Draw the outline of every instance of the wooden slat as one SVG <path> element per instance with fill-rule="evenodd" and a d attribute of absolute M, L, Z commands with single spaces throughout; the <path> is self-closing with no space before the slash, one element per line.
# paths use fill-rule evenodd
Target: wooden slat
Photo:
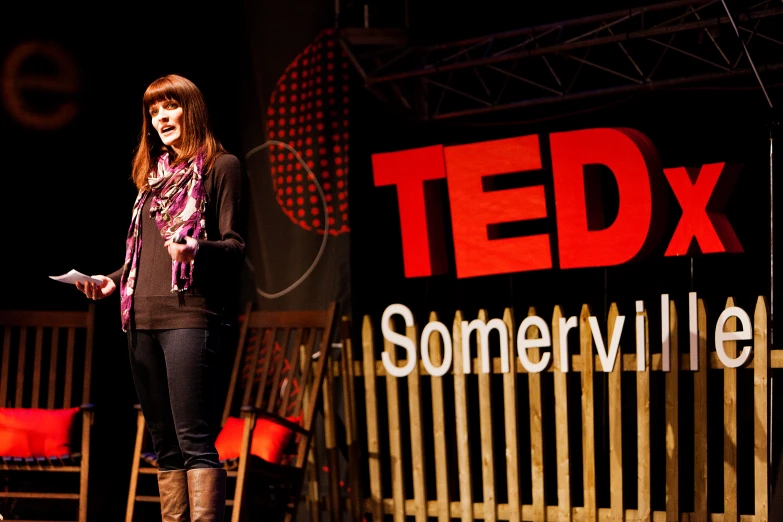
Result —
<path fill-rule="evenodd" d="M 697 303 L 698 357 L 698 371 L 693 373 L 694 397 L 694 513 L 690 519 L 694 522 L 707 522 L 708 518 L 708 416 L 708 379 L 709 371 L 707 353 L 707 322 L 706 311 L 703 300 L 699 299 Z"/>
<path fill-rule="evenodd" d="M 458 457 L 459 498 L 460 518 L 463 522 L 472 522 L 474 518 L 473 507 L 472 478 L 470 460 L 470 449 L 466 379 L 462 363 L 462 336 L 461 332 L 462 312 L 457 309 L 453 323 L 452 333 L 454 356 L 454 386 L 455 390 L 454 397 L 455 404 L 456 442 Z"/>
<path fill-rule="evenodd" d="M 243 404 L 253 404 L 257 407 L 262 404 L 268 378 L 270 365 L 274 355 L 274 348 L 275 342 L 278 336 L 278 331 L 283 327 L 275 326 L 270 327 L 266 326 L 259 329 L 258 336 L 264 338 L 258 350 L 258 358 L 252 366 L 253 371 L 250 375 L 258 377 L 259 381 L 255 390 L 255 400 L 251 401 L 249 399 L 245 402 L 243 399 Z M 310 365 L 305 363 L 310 359 L 305 355 L 302 359 L 302 364 L 301 369 L 303 382 L 310 382 L 304 374 L 309 371 Z M 256 372 L 260 361 L 261 367 L 260 374 Z M 302 407 L 305 411 L 309 408 L 309 404 Z M 304 421 L 307 421 L 306 412 Z M 249 389 L 253 389 L 252 384 Z M 309 394 L 305 393 L 302 397 Z"/>
<path fill-rule="evenodd" d="M 423 445 L 424 434 L 422 424 L 420 375 L 418 371 L 413 371 L 407 376 L 408 386 L 408 403 L 410 423 L 411 461 L 416 522 L 427 522 L 427 505 L 425 457 Z M 418 330 L 414 320 L 414 324 L 406 328 L 406 336 L 412 340 L 414 346 L 418 346 Z"/>
<path fill-rule="evenodd" d="M 296 373 L 294 369 L 300 365 L 300 358 L 303 354 L 307 354 L 307 348 L 301 349 L 301 340 L 302 330 L 300 329 L 298 334 L 292 344 L 293 348 L 291 352 L 289 364 L 290 368 L 289 374 L 285 377 L 288 379 L 279 402 L 278 416 L 287 417 L 291 403 L 291 392 L 294 388 L 293 383 Z M 312 353 L 312 347 L 318 334 L 323 332 L 312 328 L 308 341 L 310 344 L 310 353 Z M 295 403 L 292 407 L 296 408 Z"/>
<path fill-rule="evenodd" d="M 769 360 L 769 364 L 770 368 L 783 368 L 783 349 L 773 349 L 773 347 L 770 347 Z"/>
<path fill-rule="evenodd" d="M 42 363 L 43 340 L 44 328 L 39 326 L 35 328 L 35 343 L 33 357 L 32 393 L 30 405 L 34 408 L 38 408 L 42 407 L 40 394 L 41 390 L 41 381 L 42 377 L 41 373 Z"/>
<path fill-rule="evenodd" d="M 18 327 L 33 327 L 37 326 L 50 327 L 67 327 L 84 328 L 88 326 L 88 322 L 92 317 L 82 311 L 44 310 L 20 310 L 0 310 L 0 324 L 7 325 L 12 325 Z"/>
<path fill-rule="evenodd" d="M 137 499 L 137 495 L 139 471 L 141 460 L 140 458 L 134 458 L 132 464 L 131 475 L 130 480 L 128 497 L 126 505 L 126 511 L 125 522 L 132 522 L 134 510 L 134 503 Z M 134 450 L 134 456 L 141 454 L 144 437 L 147 433 L 143 414 L 139 410 L 137 413 L 137 425 Z"/>
<path fill-rule="evenodd" d="M 611 522 L 611 508 L 598 508 L 597 513 L 597 522 Z M 626 508 L 624 515 L 624 522 L 638 522 L 640 519 L 636 510 Z M 651 515 L 651 522 L 669 522 L 665 511 L 654 511 Z M 573 511 L 573 521 L 580 522 L 585 519 L 585 511 L 583 507 L 575 507 Z M 498 509 L 498 520 L 504 521 L 508 519 L 508 504 L 499 504 Z M 557 520 L 557 506 L 547 506 L 547 520 Z M 393 513 L 393 500 L 389 498 L 383 501 L 384 513 L 389 514 Z M 523 511 L 523 520 L 532 521 L 532 506 L 525 504 Z M 405 504 L 406 516 L 414 516 L 414 500 L 407 500 Z M 436 501 L 428 501 L 428 513 L 430 517 L 436 517 Z M 477 519 L 483 514 L 483 503 L 476 502 L 473 509 Z M 689 522 L 694 513 L 684 512 L 678 517 L 678 522 Z M 712 513 L 710 517 L 710 522 L 723 522 L 725 516 L 720 513 Z M 738 522 L 756 522 L 755 515 L 741 515 Z M 452 518 L 460 518 L 458 503 L 454 502 L 452 506 Z M 365 499 L 364 509 L 369 512 L 370 506 L 369 499 Z"/>
<path fill-rule="evenodd" d="M 68 327 L 67 332 L 66 357 L 65 364 L 65 395 L 63 399 L 63 407 L 66 408 L 74 406 L 73 399 L 74 401 L 73 394 L 74 364 L 76 340 L 76 332 L 74 327 Z"/>
<path fill-rule="evenodd" d="M 554 519 L 559 521 L 570 522 L 572 515 L 570 491 L 570 455 L 568 443 L 569 436 L 568 421 L 568 411 L 567 374 L 562 371 L 564 362 L 561 358 L 561 336 L 560 321 L 562 314 L 560 306 L 554 306 L 552 321 L 552 348 L 554 375 L 554 383 L 556 430 L 557 480 L 558 500 L 557 513 Z"/>
<path fill-rule="evenodd" d="M 0 498 L 15 498 L 38 499 L 74 500 L 78 500 L 79 495 L 75 493 L 47 493 L 25 492 L 20 492 L 16 491 L 12 492 L 7 492 L 0 492 Z M 42 522 L 40 521 L 33 521 L 36 522 Z"/>
<path fill-rule="evenodd" d="M 343 323 L 345 326 L 342 338 L 344 344 L 345 360 L 345 368 L 342 375 L 347 377 L 346 382 L 347 386 L 346 391 L 346 399 L 350 404 L 350 411 L 356 412 L 355 380 L 354 368 L 356 362 L 353 355 L 352 326 L 349 316 L 343 316 Z M 351 440 L 354 441 L 358 440 L 357 423 L 357 419 L 355 415 L 347 420 L 350 422 L 349 431 L 355 435 Z"/>
<path fill-rule="evenodd" d="M 272 342 L 266 346 L 266 348 L 260 386 L 257 391 L 255 407 L 259 408 L 263 405 L 269 413 L 273 410 L 279 387 L 281 368 L 289 347 L 291 328 L 273 328 Z M 296 348 L 302 351 L 302 362 L 312 361 L 313 343 L 311 342 L 305 345 L 298 344 Z M 304 374 L 310 369 L 311 365 L 305 364 L 302 368 L 302 382 L 309 382 L 309 375 Z M 280 341 L 278 342 L 280 349 L 279 357 L 275 361 L 275 342 L 278 330 L 280 334 Z M 271 381 L 268 386 L 266 380 L 271 377 Z"/>
<path fill-rule="evenodd" d="M 483 519 L 487 522 L 495 522 L 497 518 L 496 496 L 495 485 L 492 406 L 492 397 L 491 374 L 477 369 L 478 377 L 479 409 L 479 416 L 481 424 L 480 432 L 481 436 L 482 474 L 483 496 Z M 478 335 L 477 344 L 477 354 L 490 353 L 490 347 L 484 347 L 482 338 Z M 480 309 L 478 315 L 478 319 L 484 322 L 489 322 L 486 309 Z"/>
<path fill-rule="evenodd" d="M 594 388 L 594 360 L 592 335 L 589 320 L 591 313 L 588 305 L 583 305 L 579 320 L 580 348 L 583 364 L 583 370 L 580 375 L 582 388 L 581 400 L 582 412 L 583 481 L 584 499 L 584 521 L 589 522 L 597 521 L 596 479 L 595 456 Z"/>
<path fill-rule="evenodd" d="M 306 357 L 300 354 L 304 361 L 307 361 L 300 376 L 301 381 L 313 384 L 317 388 L 323 382 L 324 374 L 331 349 L 331 333 L 332 323 L 329 328 L 329 332 L 323 334 L 318 341 L 318 355 L 314 366 L 312 362 L 315 352 L 310 352 Z M 304 421 L 303 427 L 310 432 L 316 411 L 317 395 L 310 402 L 308 409 L 303 417 Z M 329 316 L 333 317 L 335 310 L 335 305 L 333 302 L 330 306 Z M 300 451 L 296 466 L 303 464 L 303 456 Z M 308 434 L 308 440 L 313 435 Z"/>
<path fill-rule="evenodd" d="M 0 407 L 6 407 L 6 402 L 9 392 L 9 375 L 11 344 L 11 340 L 12 328 L 8 326 L 4 326 L 3 331 L 2 360 L 0 364 Z"/>
<path fill-rule="evenodd" d="M 27 328 L 22 328 L 19 333 L 17 364 L 16 389 L 14 407 L 23 407 L 23 394 L 25 378 L 25 366 L 27 354 Z"/>
<path fill-rule="evenodd" d="M 90 442 L 91 430 L 90 428 L 93 423 L 94 415 L 94 411 L 83 411 L 81 416 L 82 418 L 82 440 L 81 442 L 82 456 L 80 464 L 79 489 L 78 521 L 87 522 L 88 503 L 90 460 L 90 450 L 91 446 Z"/>
<path fill-rule="evenodd" d="M 435 469 L 435 477 L 437 504 L 437 514 L 438 522 L 450 522 L 449 470 L 447 446 L 448 442 L 445 429 L 446 423 L 444 407 L 444 390 L 442 377 L 431 377 L 431 385 L 433 426 Z M 431 335 L 429 339 L 429 351 L 430 359 L 434 366 L 439 367 L 443 361 L 443 343 L 440 335 Z M 436 312 L 431 312 L 429 322 L 434 322 L 439 320 Z"/>
<path fill-rule="evenodd" d="M 615 361 L 612 370 L 608 375 L 609 441 L 610 477 L 610 493 L 611 515 L 610 519 L 614 522 L 620 522 L 624 519 L 623 494 L 622 440 L 622 420 L 621 411 L 622 407 L 621 380 L 622 373 L 620 361 Z M 606 345 L 607 350 L 613 338 L 619 312 L 616 303 L 611 303 L 608 316 Z M 622 347 L 618 347 L 618 354 L 622 353 Z"/>
<path fill-rule="evenodd" d="M 84 375 L 92 375 L 92 357 L 94 338 L 95 304 L 91 303 L 88 307 L 87 312 L 85 337 L 85 368 Z M 91 395 L 91 379 L 83 378 L 81 403 L 85 403 L 89 402 Z"/>
<path fill-rule="evenodd" d="M 320 522 L 321 518 L 319 476 L 318 453 L 312 445 L 307 451 L 306 455 L 302 454 L 304 447 L 300 445 L 297 455 L 297 464 L 302 464 L 305 470 L 306 494 L 306 501 L 311 522 Z M 295 404 L 295 415 L 298 415 L 301 407 L 303 419 L 303 426 L 307 426 L 312 419 L 309 415 L 314 404 L 311 405 L 311 394 L 312 382 L 303 378 L 304 388 Z M 242 491 L 247 473 L 248 459 L 239 459 L 234 499 L 241 498 Z M 299 348 L 300 354 L 299 364 L 301 374 L 305 374 L 312 366 L 310 357 L 306 353 L 307 347 L 302 344 Z M 232 511 L 232 522 L 241 522 L 243 514 L 243 502 L 239 501 Z M 244 455 L 248 451 L 249 433 L 246 428 L 242 438 L 240 454 Z M 272 344 L 267 343 L 268 352 L 266 357 L 267 361 L 271 358 L 271 347 L 276 336 L 275 328 L 272 328 L 267 341 L 271 339 Z M 258 359 L 256 355 L 261 351 L 263 345 L 257 345 L 252 363 L 252 369 L 257 368 Z M 257 334 L 260 339 L 263 332 L 260 327 Z M 264 364 L 264 374 L 266 374 L 268 365 Z M 255 371 L 250 374 L 255 376 Z M 249 422 L 246 417 L 245 422 Z"/>
<path fill-rule="evenodd" d="M 305 382 L 309 384 L 311 390 L 319 391 L 325 377 L 325 370 L 331 355 L 332 348 L 331 329 L 335 323 L 331 322 L 329 330 L 320 335 L 313 336 L 313 343 L 317 342 L 317 349 L 301 343 L 298 347 L 300 351 L 300 372 L 299 376 L 300 382 Z M 310 431 L 320 394 L 309 391 L 309 398 L 307 410 L 303 417 L 304 421 L 302 426 L 305 430 Z M 333 302 L 328 313 L 332 318 L 335 311 Z M 328 319 L 324 319 L 324 324 L 327 324 Z M 304 328 L 312 328 L 305 324 Z"/>
<path fill-rule="evenodd" d="M 312 356 L 314 349 L 313 344 L 303 344 L 299 346 L 299 352 L 298 356 L 300 372 L 299 376 L 299 380 L 303 382 L 309 382 L 311 371 L 313 371 Z M 313 408 L 304 403 L 306 398 L 303 394 L 297 394 L 292 402 L 289 401 L 288 410 L 293 415 L 298 415 L 300 410 L 304 412 Z M 306 419 L 309 417 L 302 417 Z"/>
<path fill-rule="evenodd" d="M 637 370 L 636 378 L 637 404 L 637 515 L 639 521 L 648 522 L 652 521 L 651 494 L 651 441 L 650 418 L 650 350 L 648 313 L 643 307 L 643 302 L 637 302 L 636 322 L 637 334 L 642 336 L 644 364 L 643 370 L 639 371 L 638 366 L 634 365 Z"/>
<path fill-rule="evenodd" d="M 321 509 L 319 501 L 320 492 L 317 453 L 314 448 L 310 448 L 307 455 L 306 470 L 306 481 L 307 487 L 305 500 L 310 518 L 310 522 L 320 522 L 321 518 Z M 232 510 L 232 522 L 240 522 L 240 514 L 241 501 L 239 505 Z M 240 480 L 244 473 L 242 470 L 243 462 L 242 458 L 239 463 L 238 480 Z"/>
<path fill-rule="evenodd" d="M 528 386 L 530 433 L 531 470 L 532 492 L 533 516 L 535 520 L 545 520 L 546 516 L 544 489 L 544 476 L 545 472 L 543 460 L 544 451 L 543 436 L 541 378 L 540 373 L 528 373 Z M 528 348 L 527 352 L 530 359 L 535 363 L 539 362 L 541 356 L 539 348 Z M 540 338 L 541 334 L 537 327 L 530 327 L 525 334 L 527 339 Z M 527 316 L 533 316 L 537 315 L 534 307 L 529 307 Z"/>
<path fill-rule="evenodd" d="M 505 437 L 505 447 L 508 507 L 508 521 L 513 522 L 519 522 L 521 515 L 520 509 L 521 503 L 519 487 L 520 474 L 519 465 L 519 442 L 517 426 L 518 420 L 517 389 L 517 379 L 516 364 L 511 364 L 509 373 L 503 373 L 503 402 Z M 509 360 L 513 361 L 516 357 L 515 344 L 515 335 L 516 329 L 512 309 L 506 308 L 503 315 L 503 320 L 507 327 L 508 335 Z"/>
<path fill-rule="evenodd" d="M 339 362 L 343 397 L 343 406 L 345 413 L 345 442 L 348 449 L 347 461 L 348 477 L 347 499 L 351 522 L 361 522 L 362 518 L 360 507 L 360 497 L 362 492 L 361 475 L 361 462 L 360 447 L 357 432 L 357 417 L 354 390 L 354 377 L 353 368 L 354 364 L 351 335 L 351 323 L 348 316 L 342 316 L 340 324 L 340 339 L 342 343 L 342 355 Z"/>
<path fill-rule="evenodd" d="M 393 516 L 394 522 L 405 522 L 405 510 L 404 506 L 405 496 L 403 462 L 409 462 L 403 459 L 401 438 L 398 378 L 387 374 L 386 381 L 388 422 L 389 436 L 389 456 L 390 456 L 392 496 L 394 500 L 394 511 Z M 384 350 L 389 356 L 391 363 L 396 365 L 398 360 L 397 353 L 397 346 L 384 338 Z"/>
<path fill-rule="evenodd" d="M 308 354 L 306 345 L 301 345 L 298 347 L 299 353 L 299 370 L 298 379 L 300 383 L 305 383 L 301 393 L 298 394 L 293 404 L 291 415 L 302 417 L 300 424 L 304 430 L 309 431 L 314 421 L 314 412 L 319 398 L 313 398 L 311 394 L 314 381 L 310 379 L 310 374 L 313 370 L 313 364 L 312 357 Z M 301 444 L 297 453 L 297 459 L 300 463 L 304 457 L 303 453 L 304 449 Z M 253 361 L 253 366 L 255 369 L 257 361 Z M 319 359 L 317 364 L 321 364 Z"/>
<path fill-rule="evenodd" d="M 251 346 L 243 354 L 241 363 L 246 373 L 241 376 L 245 378 L 242 387 L 244 393 L 240 404 L 251 404 L 251 398 L 253 391 L 253 385 L 257 372 L 257 367 L 261 357 L 260 353 L 264 342 L 264 336 L 268 335 L 267 330 L 263 328 L 257 328 Z M 244 361 L 248 352 L 250 355 L 250 361 Z M 248 317 L 247 322 L 252 321 Z"/>
<path fill-rule="evenodd" d="M 56 389 L 58 360 L 59 338 L 60 329 L 55 327 L 52 331 L 49 354 L 49 374 L 48 381 L 47 408 L 52 409 L 55 407 L 55 396 Z M 84 379 L 85 382 L 89 382 L 91 379 Z"/>
<path fill-rule="evenodd" d="M 379 438 L 376 381 L 376 363 L 374 349 L 374 335 L 372 326 L 369 316 L 364 316 L 362 324 L 362 356 L 365 396 L 365 412 L 367 431 L 367 444 L 370 487 L 370 511 L 372 515 L 372 522 L 383 522 L 383 504 L 381 466 L 380 458 L 381 452 Z"/>
<path fill-rule="evenodd" d="M 323 410 L 323 440 L 328 469 L 327 477 L 328 487 L 328 510 L 331 520 L 340 520 L 341 516 L 340 509 L 341 497 L 339 483 L 340 472 L 339 467 L 339 452 L 337 447 L 336 426 L 336 416 L 334 396 L 334 376 L 332 372 L 328 372 L 326 376 L 326 385 L 322 387 Z M 279 359 L 283 361 L 283 355 Z"/>
<path fill-rule="evenodd" d="M 768 522 L 768 471 L 769 463 L 768 456 L 769 452 L 768 443 L 768 366 L 769 368 L 767 334 L 768 330 L 767 309 L 765 300 L 762 295 L 757 301 L 754 313 L 754 437 L 755 514 L 757 522 Z"/>
<path fill-rule="evenodd" d="M 738 518 L 737 475 L 737 407 L 736 403 L 737 391 L 737 369 L 724 367 L 723 373 L 724 379 L 723 401 L 724 409 L 724 494 L 724 522 L 736 522 Z M 736 341 L 732 340 L 723 343 L 726 355 L 731 358 L 735 358 L 737 354 Z M 732 315 L 725 322 L 724 331 L 731 332 L 736 331 L 737 322 L 736 317 Z M 726 304 L 726 308 L 734 306 L 734 299 L 729 297 Z"/>
<path fill-rule="evenodd" d="M 342 356 L 339 362 L 340 364 L 337 370 L 342 377 L 342 386 L 346 411 L 351 413 L 351 415 L 346 415 L 345 423 L 346 427 L 346 442 L 350 445 L 354 444 L 358 439 L 355 394 L 355 384 L 354 380 L 356 376 L 353 369 L 356 362 L 354 359 L 353 354 L 351 334 L 352 328 L 350 317 L 346 315 L 341 318 L 340 325 L 340 340 L 342 344 Z"/>
<path fill-rule="evenodd" d="M 662 331 L 665 344 L 667 335 L 670 352 L 670 370 L 665 376 L 665 417 L 666 429 L 664 434 L 666 445 L 666 520 L 680 520 L 679 503 L 679 371 L 680 363 L 678 339 L 678 319 L 674 300 L 668 300 L 668 331 Z M 667 313 L 662 304 L 662 314 Z M 666 321 L 662 321 L 662 328 L 665 327 Z"/>
<path fill-rule="evenodd" d="M 232 397 L 241 377 L 239 369 L 245 356 L 245 347 L 247 339 L 249 321 L 251 314 L 252 306 L 252 302 L 247 302 L 245 306 L 244 312 L 241 317 L 244 319 L 240 322 L 240 328 L 238 338 L 238 347 L 235 354 L 232 370 L 229 381 L 227 394 Z M 224 424 L 230 413 L 230 405 L 227 401 L 224 407 L 220 425 Z"/>

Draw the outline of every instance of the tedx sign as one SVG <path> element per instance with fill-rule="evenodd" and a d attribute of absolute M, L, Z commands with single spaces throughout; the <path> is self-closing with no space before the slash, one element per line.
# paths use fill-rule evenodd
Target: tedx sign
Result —
<path fill-rule="evenodd" d="M 724 212 L 725 207 L 742 165 L 719 162 L 694 167 L 676 166 L 663 169 L 659 154 L 651 140 L 638 130 L 626 128 L 595 128 L 549 134 L 548 138 L 554 203 L 554 217 L 548 211 L 544 184 L 493 190 L 492 177 L 542 170 L 542 149 L 538 134 L 452 146 L 439 145 L 372 155 L 375 186 L 395 186 L 398 198 L 405 277 L 412 278 L 445 273 L 447 269 L 443 215 L 434 183 L 447 183 L 457 278 L 552 269 L 556 258 L 560 269 L 616 266 L 642 258 L 665 240 L 667 257 L 695 254 L 738 253 L 744 250 Z M 584 171 L 598 164 L 613 175 L 618 194 L 617 215 L 607 227 L 589 226 L 603 209 L 587 201 L 594 189 Z M 493 226 L 544 219 L 552 223 L 553 230 L 515 237 L 493 237 Z M 671 237 L 663 237 L 668 205 L 667 183 L 674 195 L 682 213 Z"/>

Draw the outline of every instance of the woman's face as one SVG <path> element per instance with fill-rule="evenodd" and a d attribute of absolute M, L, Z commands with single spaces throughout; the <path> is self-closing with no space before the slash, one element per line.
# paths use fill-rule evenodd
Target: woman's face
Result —
<path fill-rule="evenodd" d="M 182 137 L 183 131 L 181 122 L 183 110 L 179 103 L 174 100 L 162 100 L 151 105 L 149 109 L 152 125 L 158 133 L 163 144 L 172 148 L 175 152 L 179 153 L 179 148 L 182 142 Z"/>

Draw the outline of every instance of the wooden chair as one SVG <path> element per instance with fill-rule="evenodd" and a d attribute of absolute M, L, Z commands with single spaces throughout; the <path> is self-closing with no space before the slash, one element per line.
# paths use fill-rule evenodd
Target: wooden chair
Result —
<path fill-rule="evenodd" d="M 64 501 L 76 501 L 75 512 L 78 522 L 87 522 L 88 484 L 90 465 L 90 438 L 94 412 L 90 400 L 91 369 L 95 314 L 93 303 L 85 311 L 50 311 L 0 310 L 0 335 L 2 342 L 0 365 L 0 444 L 9 455 L 1 453 L 0 478 L 4 486 L 0 492 L 0 513 L 6 520 L 31 519 L 23 513 L 47 517 L 34 520 L 52 520 L 51 512 L 62 513 Z M 21 446 L 30 447 L 31 455 L 19 456 Z M 67 445 L 54 443 L 57 437 L 69 437 Z M 59 447 L 57 454 L 48 454 L 49 448 Z M 48 500 L 42 504 L 38 499 Z"/>
<path fill-rule="evenodd" d="M 232 522 L 251 520 L 293 520 L 301 497 L 309 451 L 314 433 L 314 417 L 330 354 L 337 316 L 336 304 L 332 303 L 326 310 L 268 311 L 253 310 L 248 303 L 241 319 L 237 346 L 222 418 L 223 431 L 218 440 L 222 439 L 231 425 L 240 427 L 230 458 L 221 452 L 221 461 L 228 474 L 226 505 Z M 144 451 L 150 445 L 141 410 L 137 414 L 137 432 L 126 517 L 126 522 L 132 522 L 137 502 L 160 502 L 158 495 L 139 495 L 140 477 L 158 473 L 154 454 Z M 291 429 L 293 435 L 279 462 L 270 462 L 254 454 L 254 441 L 265 433 L 255 429 L 257 422 L 272 422 L 275 427 Z"/>

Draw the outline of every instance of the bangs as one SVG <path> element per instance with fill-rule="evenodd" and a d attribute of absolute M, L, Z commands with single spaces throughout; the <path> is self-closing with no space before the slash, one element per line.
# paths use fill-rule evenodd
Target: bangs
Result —
<path fill-rule="evenodd" d="M 148 108 L 154 104 L 161 101 L 172 100 L 180 103 L 181 101 L 174 86 L 168 82 L 161 81 L 151 84 L 144 94 L 143 99 L 144 106 Z"/>

